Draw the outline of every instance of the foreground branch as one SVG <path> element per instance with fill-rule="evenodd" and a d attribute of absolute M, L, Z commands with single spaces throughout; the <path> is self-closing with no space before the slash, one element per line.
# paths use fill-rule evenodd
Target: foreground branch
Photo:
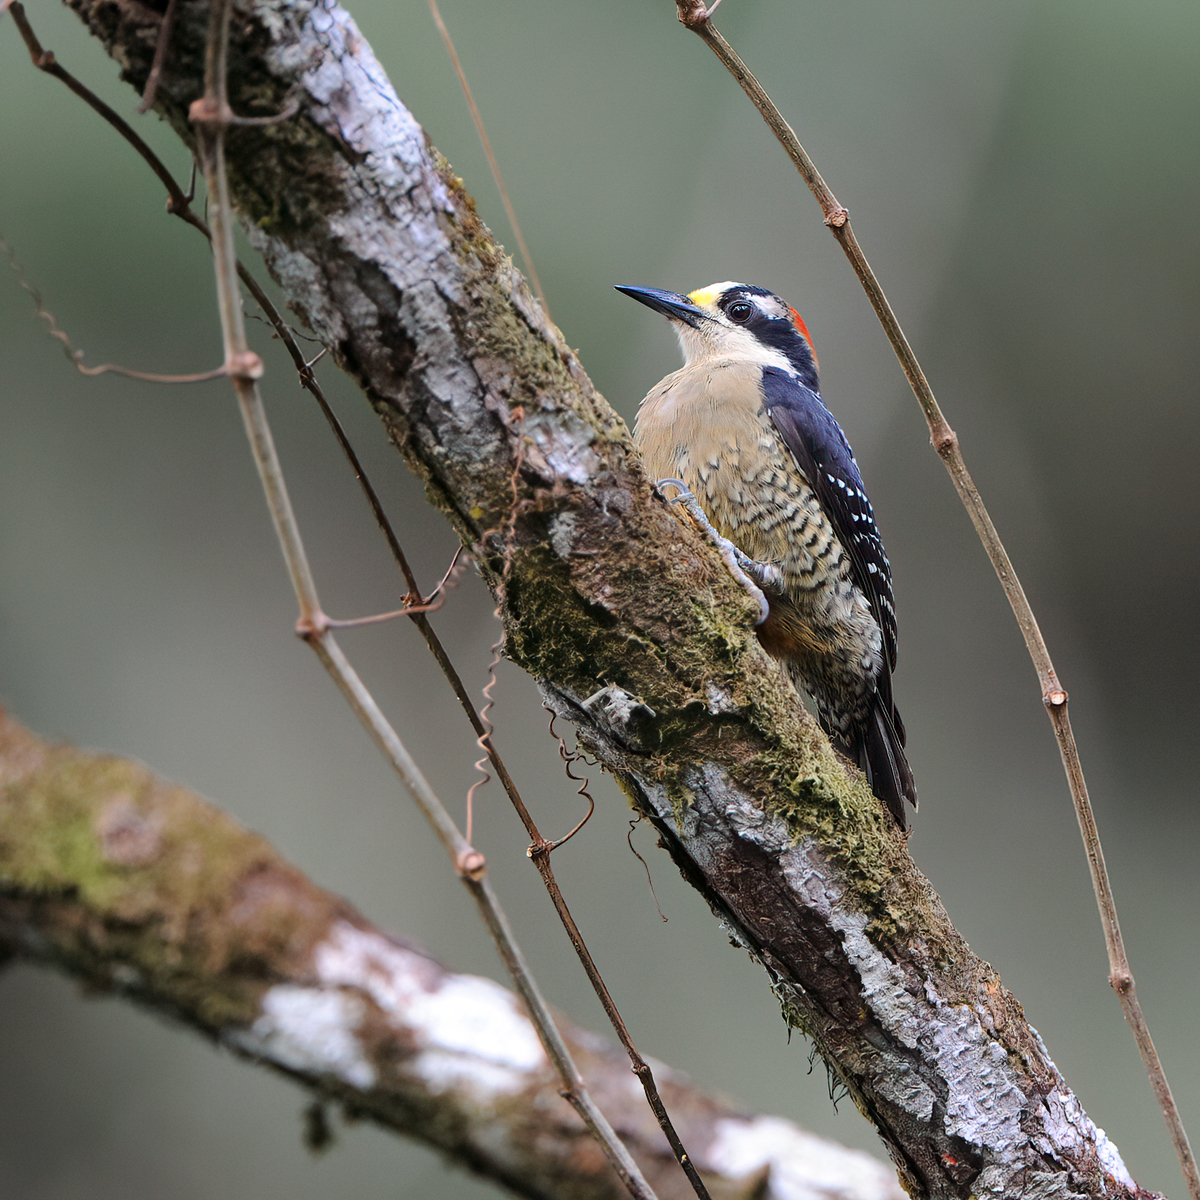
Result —
<path fill-rule="evenodd" d="M 972 955 L 861 778 L 837 759 L 751 634 L 754 611 L 705 542 L 678 523 L 648 487 L 621 421 L 604 402 L 474 211 L 472 202 L 395 96 L 348 15 L 329 3 L 275 0 L 235 8 L 229 100 L 249 116 L 297 104 L 294 121 L 233 131 L 226 149 L 233 203 L 292 304 L 365 391 L 395 442 L 476 557 L 503 604 L 509 654 L 536 678 L 551 708 L 578 724 L 579 735 L 655 824 L 680 868 L 767 970 L 789 1020 L 810 1036 L 884 1140 L 908 1189 L 920 1196 L 1140 1195 L 1113 1148 L 1087 1118 L 993 970 Z M 159 18 L 132 0 L 70 0 L 140 88 L 150 69 Z M 188 141 L 187 106 L 199 95 L 206 10 L 197 2 L 180 4 L 172 53 L 159 81 L 155 105 Z"/>
<path fill-rule="evenodd" d="M 131 761 L 49 745 L 0 712 L 0 958 L 16 956 L 60 968 L 92 989 L 123 994 L 215 1038 L 235 1052 L 291 1076 L 320 1098 L 444 1151 L 460 1163 L 524 1196 L 567 1195 L 607 1200 L 625 1193 L 558 1090 L 558 1081 L 517 998 L 490 980 L 451 973 L 420 951 L 375 929 L 341 899 L 319 889 L 266 843 L 187 790 L 167 783 Z M 826 1197 L 830 1200 L 901 1200 L 900 1191 L 883 1164 L 801 1131 L 786 1121 L 737 1113 L 660 1066 L 664 1090 L 686 1129 L 698 1165 L 725 1196 Z M 572 1051 L 663 1200 L 690 1195 L 616 1047 L 562 1022 Z"/>

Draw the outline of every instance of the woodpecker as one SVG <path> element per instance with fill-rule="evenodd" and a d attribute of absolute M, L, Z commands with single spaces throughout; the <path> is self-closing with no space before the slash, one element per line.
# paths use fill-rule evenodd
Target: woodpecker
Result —
<path fill-rule="evenodd" d="M 741 565 L 764 593 L 769 610 L 757 628 L 760 641 L 783 664 L 795 687 L 811 696 L 819 721 L 836 748 L 857 763 L 902 830 L 906 828 L 905 800 L 916 808 L 916 788 L 904 751 L 906 734 L 893 700 L 891 679 L 896 663 L 896 624 L 890 568 L 855 458 L 840 427 L 821 399 L 813 344 L 801 316 L 778 296 L 758 286 L 725 281 L 684 295 L 658 289 L 619 285 L 616 289 L 669 318 L 679 338 L 686 364 L 656 385 L 640 404 L 634 435 L 650 476 L 664 485 L 679 480 L 695 498 L 717 534 L 742 553 Z"/>

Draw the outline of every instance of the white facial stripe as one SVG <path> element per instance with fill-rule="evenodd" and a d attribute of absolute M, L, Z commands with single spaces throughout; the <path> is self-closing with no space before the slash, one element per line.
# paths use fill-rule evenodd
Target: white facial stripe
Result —
<path fill-rule="evenodd" d="M 791 319 L 787 308 L 779 298 L 773 295 L 766 296 L 750 296 L 746 298 L 754 303 L 759 310 L 772 319 L 785 318 Z"/>
<path fill-rule="evenodd" d="M 703 321 L 698 329 L 679 322 L 674 323 L 687 366 L 706 359 L 733 358 L 752 361 L 764 366 L 774 366 L 791 373 L 792 366 L 782 351 L 766 345 L 745 329 L 723 321 Z"/>

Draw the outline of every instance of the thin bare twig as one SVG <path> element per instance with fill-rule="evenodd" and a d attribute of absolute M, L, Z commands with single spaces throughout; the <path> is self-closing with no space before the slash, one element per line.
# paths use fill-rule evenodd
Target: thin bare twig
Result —
<path fill-rule="evenodd" d="M 98 114 L 139 154 L 167 191 L 167 211 L 194 227 L 210 241 L 212 236 L 208 224 L 191 209 L 192 192 L 183 190 L 163 162 L 125 119 L 58 63 L 53 52 L 44 49 L 31 26 L 20 0 L 9 0 L 8 7 L 30 54 L 34 66 L 59 80 Z M 238 275 L 269 319 L 292 356 L 306 386 L 311 379 L 315 385 L 315 378 L 306 363 L 280 314 L 240 260 L 237 264 Z M 322 395 L 318 399 L 328 416 L 332 417 Z M 217 374 L 224 374 L 223 366 Z"/>
<path fill-rule="evenodd" d="M 503 180 L 497 160 L 494 154 L 479 111 L 450 35 L 441 15 L 436 0 L 428 0 L 431 14 L 446 47 L 484 149 L 490 168 L 527 269 L 532 284 L 544 311 L 549 319 L 550 314 L 547 302 L 529 250 Z"/>
<path fill-rule="evenodd" d="M 946 467 L 1007 596 L 1033 662 L 1065 770 L 1089 866 L 1108 953 L 1110 986 L 1116 991 L 1166 1123 L 1192 1200 L 1200 1200 L 1200 1174 L 1181 1118 L 1137 998 L 1094 815 L 1067 709 L 1068 695 L 1059 680 L 1031 606 L 989 514 L 965 464 L 957 436 L 944 417 L 921 366 L 853 232 L 847 211 L 836 199 L 791 128 L 754 75 L 709 20 L 713 10 L 697 0 L 676 0 L 679 19 L 709 46 L 752 101 L 822 207 L 824 221 L 842 247 L 862 285 L 924 413 L 934 447 Z"/>
<path fill-rule="evenodd" d="M 639 810 L 629 822 L 626 838 L 629 849 L 642 865 L 646 875 L 649 888 L 661 920 L 665 923 L 669 920 L 659 902 L 648 863 L 633 844 L 632 837 L 635 827 L 643 818 L 643 814 Z M 814 1053 L 816 1049 L 815 1043 L 813 1047 Z"/>
<path fill-rule="evenodd" d="M 665 1135 L 677 1161 L 700 1200 L 711 1200 L 709 1193 L 674 1126 L 658 1091 L 652 1069 L 637 1049 L 603 977 L 572 915 L 554 875 L 550 860 L 551 852 L 574 835 L 590 816 L 595 804 L 584 786 L 578 791 L 587 798 L 591 806 L 583 821 L 557 842 L 549 842 L 543 837 L 522 803 L 517 809 L 533 841 L 526 853 L 536 866 L 574 949 L 613 1029 L 630 1059 L 634 1073 L 643 1087 L 648 1103 Z M 559 743 L 560 753 L 567 766 L 567 776 L 576 782 L 580 778 L 570 773 L 571 756 L 554 729 L 554 717 L 552 712 L 549 730 Z"/>
<path fill-rule="evenodd" d="M 0 252 L 4 253 L 20 287 L 29 295 L 34 305 L 34 316 L 45 324 L 49 336 L 60 343 L 67 358 L 81 375 L 92 378 L 111 373 L 126 378 L 159 384 L 187 384 L 210 381 L 224 376 L 226 372 L 224 364 L 208 371 L 185 375 L 145 372 L 115 364 L 102 364 L 91 368 L 83 363 L 84 351 L 74 346 L 69 336 L 59 325 L 56 318 L 45 306 L 41 292 L 28 278 L 16 255 L 15 248 L 0 236 Z"/>
<path fill-rule="evenodd" d="M 274 525 L 301 609 L 299 627 L 438 834 L 474 900 L 531 1015 L 543 1046 L 563 1081 L 564 1094 L 597 1139 L 631 1196 L 652 1200 L 653 1194 L 633 1159 L 594 1104 L 517 945 L 512 930 L 488 882 L 484 857 L 463 837 L 327 629 L 320 629 L 320 605 L 255 379 L 261 375 L 261 361 L 249 350 L 236 280 L 232 217 L 224 160 L 224 133 L 232 122 L 226 91 L 226 57 L 230 0 L 212 0 L 206 59 L 204 96 L 193 104 L 189 116 L 196 129 L 209 198 L 218 297 L 228 373 L 233 382 Z"/>
<path fill-rule="evenodd" d="M 177 7 L 177 0 L 168 0 L 161 24 L 151 67 L 143 93 L 143 97 L 138 107 L 138 112 L 144 114 L 153 106 L 157 91 L 158 84 L 170 47 Z"/>
<path fill-rule="evenodd" d="M 582 818 L 564 835 L 546 844 L 546 852 L 552 852 L 568 842 L 589 822 L 596 808 L 596 802 L 590 790 L 590 781 L 586 775 L 575 775 L 572 769 L 573 765 L 583 759 L 583 755 L 568 750 L 564 740 L 555 728 L 556 714 L 544 704 L 550 714 L 549 725 L 549 732 L 557 741 L 560 758 L 563 763 L 566 776 L 571 781 L 580 784 L 575 793 L 587 801 L 588 809 Z"/>
<path fill-rule="evenodd" d="M 445 604 L 448 594 L 455 586 L 470 560 L 463 547 L 459 546 L 454 555 L 450 566 L 428 597 L 418 603 L 408 603 L 399 609 L 355 618 L 339 619 L 332 618 L 327 615 L 322 615 L 322 628 L 355 628 L 387 622 L 400 617 L 437 611 Z"/>
<path fill-rule="evenodd" d="M 658 1091 L 651 1067 L 640 1054 L 575 921 L 552 869 L 550 857 L 553 850 L 574 835 L 591 814 L 564 838 L 554 843 L 545 839 L 516 789 L 506 773 L 499 771 L 514 808 L 531 838 L 527 853 L 537 868 L 565 931 L 591 985 L 631 1062 L 633 1071 L 641 1083 L 649 1105 L 678 1162 L 699 1200 L 711 1200 L 707 1189 L 674 1126 Z M 500 599 L 495 615 L 500 618 L 505 588 L 512 559 L 515 516 L 520 501 L 518 488 L 521 460 L 519 451 L 510 476 L 511 500 L 510 517 L 503 531 L 504 564 L 498 588 Z M 485 695 L 489 703 L 477 717 L 480 727 L 478 743 L 493 762 L 499 761 L 492 748 L 492 728 L 486 712 L 492 707 L 491 689 L 494 684 L 499 651 L 503 644 L 503 638 L 494 648 Z M 579 782 L 570 770 L 570 760 L 561 739 L 557 739 L 569 779 Z M 514 419 L 524 424 L 525 410 L 518 406 L 513 413 Z M 468 809 L 474 793 L 487 777 L 472 786 L 468 799 Z M 556 737 L 551 720 L 551 733 Z"/>
<path fill-rule="evenodd" d="M 403 614 L 412 619 L 453 690 L 501 784 L 535 840 L 550 849 L 566 840 L 545 844 L 531 818 L 511 776 L 492 741 L 490 725 L 485 724 L 426 614 L 439 607 L 460 561 L 458 552 L 445 578 L 423 602 L 419 585 L 370 480 L 315 376 L 312 362 L 306 360 L 285 320 L 245 266 L 237 260 L 237 275 L 253 296 L 293 360 L 302 385 L 313 395 L 361 485 L 372 512 L 406 581 L 410 603 L 395 612 L 345 621 L 330 619 L 315 604 L 304 633 L 314 637 L 318 626 L 323 630 L 372 623 Z M 108 122 L 145 160 L 168 192 L 167 210 L 190 224 L 212 242 L 210 227 L 191 210 L 192 193 L 185 193 L 158 157 L 123 118 L 56 62 L 53 53 L 43 50 L 18 0 L 8 1 L 35 66 L 57 77 Z M 635 1048 L 618 1013 L 615 1028 L 629 1052 L 648 1099 L 677 1158 L 696 1188 L 698 1177 L 662 1103 L 650 1069 Z M 546 855 L 532 856 L 556 907 L 566 908 Z M 545 309 L 545 301 L 512 209 L 512 224 Z M 152 71 L 164 64 L 169 37 L 165 29 L 160 35 Z M 478 114 L 447 33 L 448 47 L 473 110 Z M 140 112 L 153 103 L 153 90 L 148 82 Z M 507 206 L 508 198 L 493 158 L 496 179 Z M 479 119 L 479 131 L 491 158 L 490 145 Z M 584 945 L 577 929 L 572 936 L 572 945 Z M 609 995 L 605 1007 L 617 1011 Z M 166 19 L 170 17 L 176 0 L 171 0 Z M 698 1194 L 706 1196 L 702 1182 Z M 214 375 L 226 374 L 223 366 Z"/>

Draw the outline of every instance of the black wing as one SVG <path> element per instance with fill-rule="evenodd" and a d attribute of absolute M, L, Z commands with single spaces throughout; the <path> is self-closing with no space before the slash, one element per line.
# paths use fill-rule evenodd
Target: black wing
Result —
<path fill-rule="evenodd" d="M 887 670 L 882 674 L 889 677 L 896 664 L 896 622 L 890 568 L 876 522 L 854 455 L 841 429 L 818 395 L 788 371 L 774 367 L 763 367 L 762 384 L 769 416 L 791 454 L 808 480 L 850 560 L 853 577 L 881 629 Z M 881 686 L 890 701 L 889 679 L 881 678 Z"/>
<path fill-rule="evenodd" d="M 858 466 L 842 430 L 814 390 L 783 369 L 763 367 L 762 382 L 767 411 L 782 440 L 809 481 L 838 538 L 849 556 L 852 574 L 882 632 L 884 659 L 877 683 L 876 702 L 852 752 L 866 773 L 876 795 L 887 805 L 902 830 L 907 827 L 904 799 L 917 806 L 915 783 L 904 752 L 906 734 L 892 696 L 891 674 L 896 664 L 896 624 L 890 568 Z"/>

